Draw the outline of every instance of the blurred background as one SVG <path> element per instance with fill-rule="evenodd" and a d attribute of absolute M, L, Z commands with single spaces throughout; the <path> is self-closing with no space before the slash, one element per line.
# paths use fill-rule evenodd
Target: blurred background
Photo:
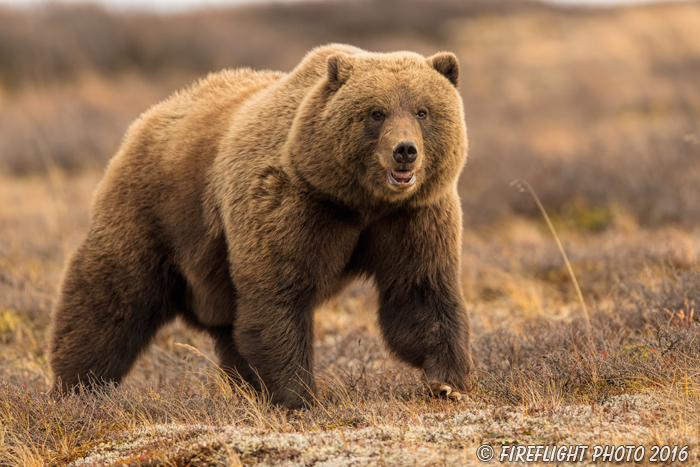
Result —
<path fill-rule="evenodd" d="M 7 0 L 0 4 L 0 176 L 26 176 L 58 169 L 68 174 L 99 170 L 114 153 L 128 124 L 150 106 L 200 76 L 229 66 L 290 70 L 311 47 L 333 41 L 350 43 L 372 51 L 413 50 L 427 55 L 443 49 L 455 52 L 461 61 L 461 84 L 471 145 L 468 166 L 460 182 L 468 227 L 492 224 L 512 215 L 538 216 L 534 203 L 507 186 L 516 177 L 530 181 L 552 216 L 565 216 L 585 229 L 602 230 L 621 217 L 644 226 L 672 222 L 695 226 L 700 220 L 700 4 L 696 2 L 634 3 L 595 8 L 602 1 L 543 3 L 525 0 L 342 0 L 224 5 L 210 0 L 208 9 L 194 10 L 186 1 L 133 3 L 128 0 L 108 0 L 104 5 Z"/>

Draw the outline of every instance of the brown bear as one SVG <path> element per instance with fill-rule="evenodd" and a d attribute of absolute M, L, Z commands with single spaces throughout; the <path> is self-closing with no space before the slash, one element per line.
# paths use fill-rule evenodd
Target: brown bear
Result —
<path fill-rule="evenodd" d="M 147 110 L 129 129 L 95 194 L 89 234 L 67 265 L 52 319 L 50 360 L 58 389 L 121 380 L 161 326 L 178 317 L 213 336 L 222 368 L 270 394 L 274 402 L 294 409 L 312 401 L 316 387 L 313 375 L 313 310 L 356 277 L 372 278 L 379 294 L 378 322 L 386 344 L 397 357 L 423 371 L 428 381 L 444 396 L 459 398 L 459 391 L 468 390 L 470 369 L 469 325 L 460 285 L 461 209 L 456 183 L 466 159 L 467 141 L 461 98 L 457 90 L 458 62 L 452 53 L 440 53 L 428 58 L 411 52 L 371 53 L 351 46 L 334 44 L 313 49 L 291 73 L 229 69 L 212 75 Z"/>

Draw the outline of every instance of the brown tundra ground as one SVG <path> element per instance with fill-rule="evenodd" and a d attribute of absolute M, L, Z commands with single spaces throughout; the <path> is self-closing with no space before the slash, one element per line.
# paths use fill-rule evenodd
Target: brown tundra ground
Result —
<path fill-rule="evenodd" d="M 110 14 L 90 6 L 19 11 L 0 8 L 0 465 L 476 465 L 479 445 L 543 445 L 591 445 L 583 463 L 592 463 L 593 445 L 637 445 L 646 448 L 645 466 L 655 445 L 687 446 L 687 459 L 676 465 L 700 465 L 700 6 L 697 2 L 601 10 L 560 9 L 527 2 L 441 2 L 376 1 L 248 8 L 172 16 Z M 217 370 L 211 341 L 178 322 L 162 330 L 122 385 L 97 394 L 76 394 L 57 400 L 48 395 L 51 373 L 46 360 L 46 334 L 63 264 L 88 231 L 90 196 L 129 122 L 147 107 L 200 74 L 226 66 L 248 65 L 288 70 L 310 46 L 330 41 L 348 42 L 374 50 L 412 49 L 428 54 L 443 49 L 454 50 L 461 59 L 463 93 L 471 143 L 470 158 L 460 183 L 465 215 L 462 285 L 472 319 L 475 386 L 468 399 L 453 403 L 430 398 L 417 372 L 396 361 L 385 349 L 375 323 L 376 299 L 371 283 L 356 283 L 316 313 L 316 366 L 320 390 L 315 407 L 288 413 L 243 388 L 231 388 Z M 555 240 L 531 195 L 508 185 L 514 179 L 526 179 L 538 193 L 566 252 L 581 290 L 582 304 Z M 242 46 L 244 36 L 257 39 Z"/>

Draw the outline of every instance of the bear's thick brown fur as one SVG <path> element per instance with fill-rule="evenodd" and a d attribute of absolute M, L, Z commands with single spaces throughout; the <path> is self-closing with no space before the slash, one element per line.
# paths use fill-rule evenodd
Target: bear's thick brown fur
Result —
<path fill-rule="evenodd" d="M 222 367 L 272 394 L 273 402 L 296 408 L 314 399 L 312 310 L 355 277 L 372 278 L 379 293 L 379 324 L 387 345 L 397 357 L 423 370 L 428 380 L 467 391 L 470 371 L 469 326 L 460 286 L 461 209 L 455 184 L 466 159 L 467 142 L 461 99 L 456 88 L 459 67 L 455 56 L 444 52 L 427 58 L 411 52 L 371 53 L 350 46 L 334 44 L 313 49 L 291 73 L 228 70 L 212 75 L 151 108 L 132 125 L 97 190 L 92 209 L 92 225 L 85 241 L 68 263 L 54 313 L 49 355 L 58 388 L 121 380 L 161 326 L 179 316 L 213 336 Z"/>

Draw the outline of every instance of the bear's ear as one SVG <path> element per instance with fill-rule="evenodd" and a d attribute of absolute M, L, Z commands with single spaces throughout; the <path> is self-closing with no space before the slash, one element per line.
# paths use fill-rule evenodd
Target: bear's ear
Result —
<path fill-rule="evenodd" d="M 447 78 L 455 87 L 458 85 L 459 75 L 459 65 L 457 57 L 453 53 L 445 52 L 441 52 L 432 56 L 427 59 L 428 63 L 436 70 Z"/>
<path fill-rule="evenodd" d="M 342 53 L 337 53 L 329 56 L 327 59 L 327 64 L 328 84 L 331 89 L 336 90 L 340 88 L 347 80 L 349 78 L 352 67 L 348 54 Z"/>

